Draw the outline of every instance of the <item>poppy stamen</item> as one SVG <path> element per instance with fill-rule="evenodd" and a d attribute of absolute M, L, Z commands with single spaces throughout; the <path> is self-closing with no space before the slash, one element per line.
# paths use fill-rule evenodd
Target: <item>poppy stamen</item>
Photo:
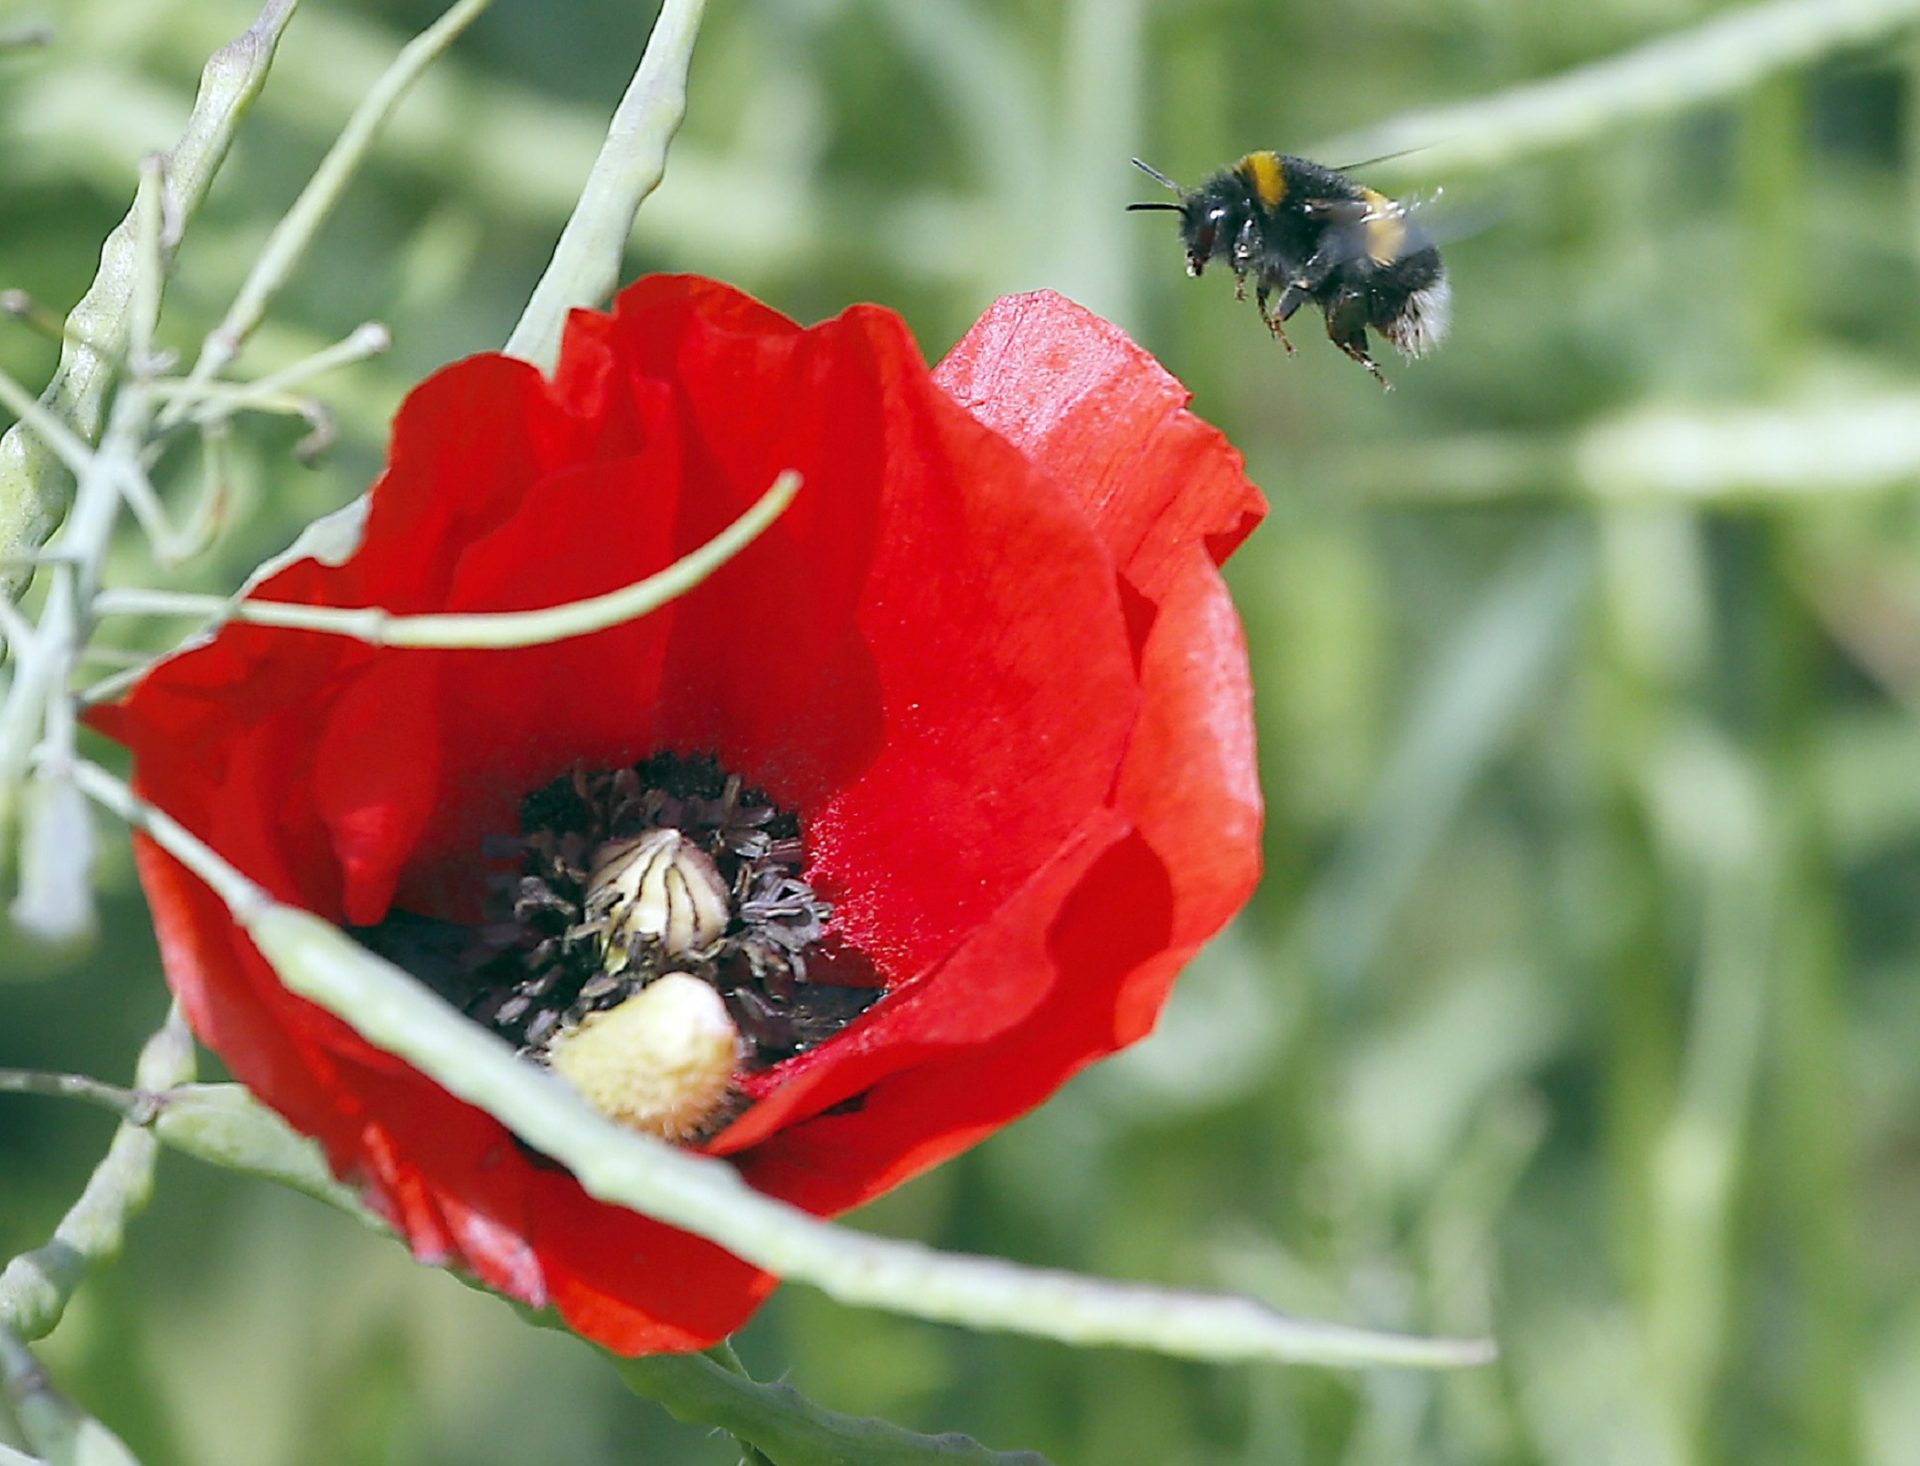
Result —
<path fill-rule="evenodd" d="M 415 974 L 538 1063 L 593 1076 L 582 1091 L 634 1093 L 652 1083 L 638 1073 L 610 1080 L 613 1052 L 644 1069 L 671 1046 L 658 1027 L 699 1007 L 684 1000 L 629 1007 L 671 977 L 695 980 L 711 990 L 731 1025 L 729 1074 L 760 1071 L 827 1041 L 873 1004 L 883 991 L 857 954 L 831 942 L 832 906 L 805 877 L 805 842 L 798 817 L 709 758 L 665 754 L 618 770 L 573 770 L 523 799 L 518 837 L 489 837 L 482 849 L 502 864 L 483 922 L 468 930 L 397 911 L 359 938 Z M 628 1121 L 683 1141 L 705 1138 L 735 1110 L 710 1098 L 662 1104 L 670 1122 Z M 649 1107 L 622 1100 L 616 1109 L 637 1113 Z M 709 1078 L 691 1086 L 704 1095 Z"/>

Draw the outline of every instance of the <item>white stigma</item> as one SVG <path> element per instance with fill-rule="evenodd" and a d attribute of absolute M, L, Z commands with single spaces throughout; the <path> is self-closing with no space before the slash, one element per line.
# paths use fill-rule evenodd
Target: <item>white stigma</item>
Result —
<path fill-rule="evenodd" d="M 727 885 L 710 856 L 675 828 L 658 828 L 631 839 L 610 842 L 595 853 L 585 909 L 590 918 L 605 920 L 601 938 L 604 969 L 617 974 L 636 964 L 648 943 L 670 958 L 700 953 L 724 937 L 732 915 Z"/>

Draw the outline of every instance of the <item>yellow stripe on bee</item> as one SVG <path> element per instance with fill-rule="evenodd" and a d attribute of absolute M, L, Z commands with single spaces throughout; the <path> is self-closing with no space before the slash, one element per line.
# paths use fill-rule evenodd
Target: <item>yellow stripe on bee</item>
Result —
<path fill-rule="evenodd" d="M 1386 265 L 1401 257 L 1406 244 L 1407 228 L 1404 209 L 1395 201 L 1376 191 L 1362 186 L 1359 191 L 1368 208 L 1363 221 L 1367 254 L 1375 264 Z"/>
<path fill-rule="evenodd" d="M 1245 155 L 1236 166 L 1236 170 L 1252 187 L 1258 199 L 1269 211 L 1277 206 L 1287 192 L 1287 181 L 1284 166 L 1279 155 L 1271 151 L 1259 151 Z"/>

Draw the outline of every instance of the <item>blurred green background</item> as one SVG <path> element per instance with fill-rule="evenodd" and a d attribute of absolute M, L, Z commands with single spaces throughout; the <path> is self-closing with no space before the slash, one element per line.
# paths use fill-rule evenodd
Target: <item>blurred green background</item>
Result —
<path fill-rule="evenodd" d="M 1888 26 L 1676 108 L 1702 66 L 1671 67 L 1639 119 L 1555 112 L 1564 133 L 1468 110 L 1410 124 L 1427 149 L 1362 173 L 1390 191 L 1445 189 L 1458 322 L 1453 340 L 1382 393 L 1302 316 L 1289 362 L 1221 279 L 1185 280 L 1170 220 L 1120 212 L 1156 190 L 1127 165 L 1135 152 L 1187 182 L 1255 146 L 1305 152 L 1407 112 L 1475 103 L 1730 12 L 1685 0 L 1353 0 L 738 0 L 713 6 L 695 56 L 689 121 L 628 263 L 723 275 L 804 320 L 871 298 L 900 308 L 936 357 L 997 292 L 1052 286 L 1118 319 L 1186 382 L 1274 500 L 1271 518 L 1230 569 L 1252 642 L 1270 816 L 1267 881 L 1249 913 L 1193 967 L 1157 1036 L 975 1152 L 862 1213 L 858 1224 L 947 1246 L 1154 1281 L 1245 1290 L 1303 1314 L 1501 1339 L 1498 1366 L 1451 1377 L 1201 1366 L 944 1330 L 782 1292 L 739 1340 L 746 1362 L 835 1408 L 1105 1466 L 1223 1463 L 1920 1463 L 1920 359 L 1920 34 Z M 157 1466 L 732 1462 L 729 1446 L 626 1394 L 603 1363 L 300 1198 L 168 1157 L 154 1207 L 42 1351 L 61 1383 Z M 243 364 L 269 370 L 378 317 L 396 336 L 390 356 L 325 380 L 342 439 L 316 470 L 290 461 L 299 427 L 267 422 L 241 435 L 243 502 L 227 540 L 176 583 L 220 589 L 368 481 L 407 383 L 507 336 L 648 31 L 649 5 L 501 0 L 409 101 Z M 0 27 L 50 19 L 52 46 L 0 55 L 0 280 L 64 310 L 83 291 L 143 154 L 173 142 L 203 58 L 252 19 L 246 0 L 0 0 Z M 190 353 L 349 110 L 404 39 L 438 12 L 424 0 L 308 0 L 179 264 L 163 339 Z M 0 1061 L 123 1077 L 165 1004 L 124 849 L 110 841 L 102 943 L 68 958 L 0 947 Z M 100 1153 L 107 1121 L 45 1099 L 0 1101 L 0 1256 L 42 1241 Z M 53 352 L 20 327 L 0 333 L 0 367 L 39 384 Z M 1818 28 L 1869 6 L 1802 8 Z"/>

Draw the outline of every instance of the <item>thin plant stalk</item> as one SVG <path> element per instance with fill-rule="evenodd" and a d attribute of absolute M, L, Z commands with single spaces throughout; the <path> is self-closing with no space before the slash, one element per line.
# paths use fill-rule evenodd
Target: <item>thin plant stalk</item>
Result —
<path fill-rule="evenodd" d="M 199 208 L 243 118 L 263 86 L 281 36 L 300 0 L 269 0 L 251 27 L 207 61 L 191 115 L 177 144 L 165 156 L 167 251 L 177 247 L 180 232 Z M 133 211 L 106 239 L 95 281 L 68 317 L 59 368 L 39 402 L 87 440 L 97 434 L 104 419 L 108 390 L 127 349 L 132 320 L 129 312 L 138 264 Z M 72 478 L 48 444 L 21 422 L 0 436 L 0 595 L 16 599 L 31 577 L 32 555 L 48 540 L 71 502 Z"/>
<path fill-rule="evenodd" d="M 1805 66 L 1840 51 L 1879 42 L 1920 23 L 1920 0 L 1771 0 L 1724 10 L 1691 28 L 1555 76 L 1451 105 L 1407 112 L 1381 124 L 1324 140 L 1308 150 L 1310 155 L 1338 162 L 1372 158 L 1381 176 L 1447 177 L 1504 166 L 1549 150 L 1593 139 L 1613 139 L 1623 125 L 1733 98 L 1772 74 Z"/>
<path fill-rule="evenodd" d="M 89 1273 L 118 1254 L 129 1219 L 144 1207 L 151 1194 L 158 1143 L 138 1114 L 130 1114 L 119 1127 L 106 1153 L 79 1198 L 60 1221 L 49 1244 L 13 1258 L 0 1273 L 0 1329 L 28 1342 L 46 1336 L 59 1321 L 79 1284 Z M 192 1039 L 176 1008 L 144 1046 L 136 1066 L 136 1085 L 142 1090 L 157 1091 L 188 1083 L 195 1075 L 195 1054 Z"/>
<path fill-rule="evenodd" d="M 485 10 L 492 0 L 458 0 L 438 20 L 405 46 L 358 106 L 294 204 L 275 227 L 219 327 L 208 335 L 186 381 L 190 387 L 209 382 L 229 365 L 260 322 L 273 298 L 291 275 L 363 162 L 393 111 L 422 74 Z M 167 427 L 186 416 L 188 396 L 175 397 L 161 415 L 160 426 Z"/>
<path fill-rule="evenodd" d="M 936 1252 L 923 1246 L 846 1231 L 756 1191 L 726 1162 L 685 1152 L 610 1122 L 563 1082 L 517 1058 L 507 1044 L 461 1016 L 443 1000 L 312 912 L 279 903 L 186 829 L 97 766 L 78 762 L 71 772 L 76 783 L 208 884 L 291 991 L 334 1013 L 374 1045 L 403 1059 L 456 1096 L 486 1111 L 535 1148 L 563 1163 L 589 1194 L 707 1238 L 757 1267 L 818 1288 L 841 1301 L 975 1328 L 1004 1330 L 1075 1343 L 1139 1348 L 1194 1359 L 1237 1359 L 1352 1367 L 1455 1368 L 1485 1363 L 1494 1352 L 1485 1340 L 1424 1339 L 1286 1317 L 1249 1298 L 1167 1290 Z"/>
<path fill-rule="evenodd" d="M 562 329 L 569 310 L 603 304 L 618 285 L 625 248 L 637 211 L 663 177 L 668 147 L 685 116 L 687 75 L 706 0 L 665 0 L 639 65 L 609 127 L 608 134 L 552 256 L 504 350 L 549 371 L 557 360 Z"/>
<path fill-rule="evenodd" d="M 380 608 L 336 609 L 259 600 L 154 592 L 104 592 L 95 603 L 101 614 L 186 614 L 256 625 L 330 633 L 384 647 L 505 649 L 540 644 L 591 634 L 644 616 L 696 587 L 766 530 L 791 503 L 801 484 L 798 473 L 783 472 L 761 497 L 714 538 L 655 575 L 603 595 L 548 608 L 517 612 L 396 614 Z"/>

